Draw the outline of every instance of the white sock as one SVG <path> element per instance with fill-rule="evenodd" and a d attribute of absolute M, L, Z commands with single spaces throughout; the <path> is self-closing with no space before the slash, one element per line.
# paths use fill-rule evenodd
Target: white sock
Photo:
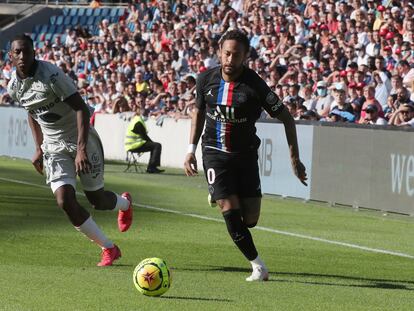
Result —
<path fill-rule="evenodd" d="M 102 248 L 110 248 L 114 247 L 114 246 L 113 242 L 108 239 L 105 235 L 99 228 L 92 218 L 91 215 L 83 224 L 78 227 L 75 226 L 76 230 L 77 230 L 81 232 L 92 241 L 97 244 Z"/>
<path fill-rule="evenodd" d="M 252 266 L 252 268 L 254 268 L 258 266 L 266 268 L 265 264 L 264 263 L 258 255 L 254 260 L 250 261 L 250 262 Z"/>
<path fill-rule="evenodd" d="M 120 210 L 124 211 L 128 210 L 129 206 L 129 201 L 125 198 L 117 194 L 116 193 L 117 200 L 116 204 L 114 208 L 114 210 Z"/>

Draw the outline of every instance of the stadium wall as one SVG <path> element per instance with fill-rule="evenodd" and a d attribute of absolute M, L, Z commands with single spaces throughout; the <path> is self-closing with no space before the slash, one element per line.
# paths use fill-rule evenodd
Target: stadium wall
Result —
<path fill-rule="evenodd" d="M 262 141 L 259 151 L 259 166 L 263 192 L 271 194 L 315 200 L 401 213 L 414 216 L 414 138 L 413 131 L 398 130 L 394 127 L 385 129 L 338 125 L 333 126 L 317 123 L 310 125 L 297 124 L 301 158 L 307 168 L 308 176 L 308 187 L 303 186 L 293 175 L 283 125 L 272 122 L 259 122 L 257 126 L 258 134 Z M 23 109 L 0 107 L 0 155 L 30 159 L 34 151 L 34 145 L 27 119 L 27 114 Z M 163 144 L 162 166 L 182 168 L 188 144 L 190 128 L 190 120 L 181 120 L 165 119 L 161 128 L 154 120 L 150 119 L 147 123 L 150 138 Z M 128 121 L 116 115 L 97 115 L 95 126 L 101 137 L 104 147 L 106 159 L 124 160 L 126 155 L 123 147 L 125 132 Z M 197 151 L 198 167 L 202 168 L 200 146 Z M 141 158 L 144 162 L 148 161 L 148 152 Z"/>

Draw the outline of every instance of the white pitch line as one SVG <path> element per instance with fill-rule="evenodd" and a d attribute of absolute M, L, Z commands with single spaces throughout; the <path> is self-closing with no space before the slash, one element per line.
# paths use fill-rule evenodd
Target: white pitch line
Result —
<path fill-rule="evenodd" d="M 259 226 L 257 226 L 253 229 L 268 232 L 304 239 L 336 245 L 377 253 L 385 254 L 394 256 L 407 258 L 414 259 L 414 256 L 409 254 L 381 249 L 372 248 L 354 244 L 326 239 L 295 233 Z M 216 218 L 195 214 L 187 213 L 175 210 L 163 208 L 156 207 L 149 205 L 145 205 L 141 204 L 133 203 L 133 205 L 139 207 L 158 211 L 190 217 L 200 219 L 217 222 L 224 223 L 224 220 Z M 0 180 L 41 188 L 50 189 L 50 187 L 33 183 L 12 179 L 4 178 L 0 177 Z M 84 193 L 77 192 L 78 195 L 85 196 Z"/>

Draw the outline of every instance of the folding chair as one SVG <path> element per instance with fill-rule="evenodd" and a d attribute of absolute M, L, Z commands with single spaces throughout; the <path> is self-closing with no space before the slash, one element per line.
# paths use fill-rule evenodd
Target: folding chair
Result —
<path fill-rule="evenodd" d="M 138 173 L 138 170 L 140 173 L 144 173 L 144 171 L 141 163 L 139 163 L 139 160 L 142 155 L 142 153 L 136 153 L 129 151 L 127 151 L 126 159 L 127 165 L 126 169 L 123 171 L 125 172 L 129 171 L 130 168 L 133 167 L 135 168 L 135 172 Z"/>

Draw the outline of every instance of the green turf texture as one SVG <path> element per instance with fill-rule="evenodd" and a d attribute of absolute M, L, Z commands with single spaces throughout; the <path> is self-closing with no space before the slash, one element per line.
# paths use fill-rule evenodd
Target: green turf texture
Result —
<path fill-rule="evenodd" d="M 87 208 L 104 231 L 121 249 L 123 256 L 113 267 L 97 268 L 100 250 L 74 229 L 56 204 L 50 190 L 45 186 L 43 177 L 36 173 L 29 162 L 1 157 L 0 162 L 0 261 L 0 310 L 202 310 L 414 310 L 414 259 L 382 254 L 254 229 L 252 233 L 259 251 L 270 271 L 270 281 L 263 283 L 249 283 L 244 280 L 250 273 L 249 265 L 232 243 L 222 222 L 203 219 L 135 206 L 133 227 L 126 233 L 118 233 L 115 212 L 92 211 L 83 196 L 78 196 L 81 203 Z M 384 215 L 380 212 L 325 205 L 265 196 L 259 226 L 310 236 L 414 255 L 414 222 L 411 217 L 398 215 Z M 105 187 L 118 192 L 129 191 L 138 204 L 209 217 L 221 220 L 218 209 L 208 207 L 206 185 L 203 176 L 188 178 L 179 170 L 167 169 L 163 175 L 123 173 L 124 164 L 106 164 Z M 145 297 L 137 292 L 132 281 L 132 272 L 137 264 L 146 257 L 159 257 L 164 259 L 171 269 L 173 278 L 170 290 L 160 298 Z M 3 179 L 22 181 L 30 184 L 21 184 Z"/>

